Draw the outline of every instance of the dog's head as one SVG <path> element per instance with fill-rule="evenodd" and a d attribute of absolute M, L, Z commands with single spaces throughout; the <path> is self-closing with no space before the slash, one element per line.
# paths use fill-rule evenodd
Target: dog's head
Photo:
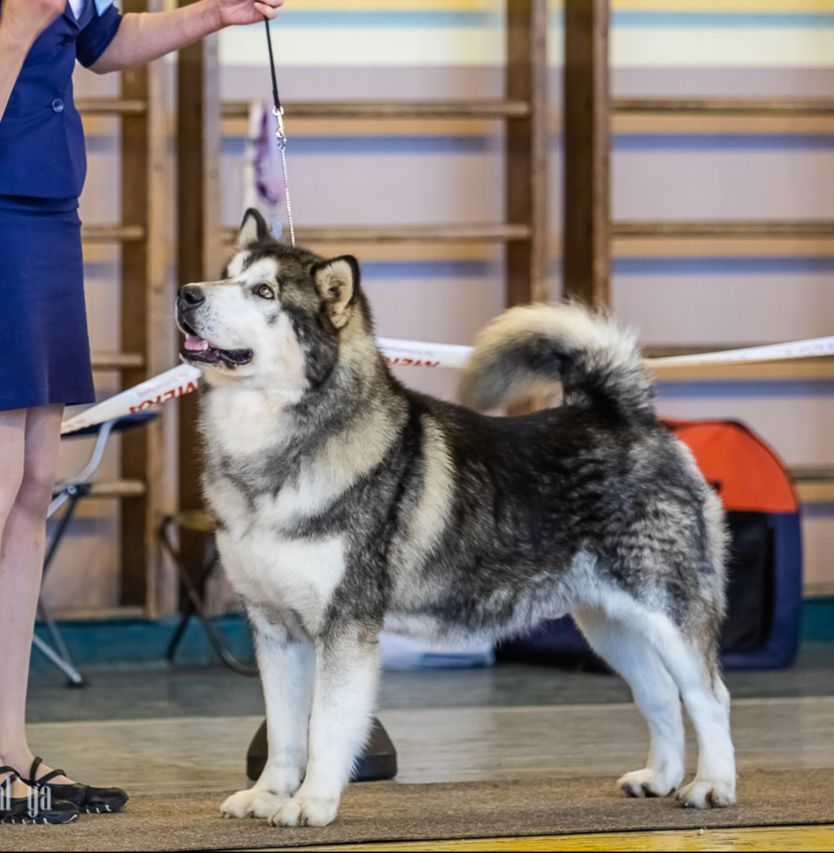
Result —
<path fill-rule="evenodd" d="M 205 380 L 212 385 L 239 383 L 298 394 L 322 382 L 330 374 L 339 356 L 340 340 L 352 330 L 366 332 L 370 324 L 367 308 L 359 288 L 359 264 L 351 255 L 326 260 L 306 250 L 285 245 L 272 238 L 266 222 L 257 210 L 248 210 L 239 233 L 237 250 L 218 281 L 188 284 L 180 288 L 177 299 L 177 323 L 186 336 L 182 359 L 202 368 Z"/>

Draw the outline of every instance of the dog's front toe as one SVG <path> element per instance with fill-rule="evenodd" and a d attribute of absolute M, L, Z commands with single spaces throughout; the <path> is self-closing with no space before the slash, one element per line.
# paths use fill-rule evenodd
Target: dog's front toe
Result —
<path fill-rule="evenodd" d="M 254 802 L 257 796 L 258 792 L 252 789 L 246 789 L 237 792 L 226 799 L 220 807 L 220 812 L 223 817 L 240 819 L 252 816 L 254 812 Z"/>
<path fill-rule="evenodd" d="M 288 795 L 283 796 L 269 789 L 257 787 L 240 791 L 230 796 L 221 806 L 221 816 L 228 818 L 234 818 L 239 819 L 253 817 L 263 819 L 268 819 L 279 809 L 281 805 L 289 799 Z"/>
<path fill-rule="evenodd" d="M 636 798 L 659 797 L 669 796 L 676 788 L 680 781 L 680 777 L 676 778 L 671 774 L 664 774 L 650 767 L 624 774 L 617 782 L 618 787 L 626 797 Z"/>
<path fill-rule="evenodd" d="M 313 827 L 322 827 L 331 823 L 336 817 L 338 809 L 339 801 L 334 799 L 294 798 L 281 805 L 270 818 L 270 822 L 273 826 L 292 827 L 308 826 Z"/>
<path fill-rule="evenodd" d="M 684 808 L 708 809 L 713 808 L 725 808 L 734 805 L 736 801 L 735 792 L 735 783 L 731 781 L 709 780 L 696 780 L 681 788 L 677 793 L 676 798 Z"/>

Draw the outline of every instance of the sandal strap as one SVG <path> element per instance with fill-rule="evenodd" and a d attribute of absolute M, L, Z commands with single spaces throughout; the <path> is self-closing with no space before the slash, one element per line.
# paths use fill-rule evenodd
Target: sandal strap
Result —
<path fill-rule="evenodd" d="M 50 781 L 59 776 L 64 776 L 66 775 L 64 771 L 60 769 L 55 769 L 46 774 L 39 779 L 35 780 L 33 778 L 32 782 L 37 785 L 44 785 L 49 783 Z"/>
<path fill-rule="evenodd" d="M 60 769 L 53 770 L 47 773 L 42 777 L 38 779 L 37 772 L 43 761 L 41 757 L 35 757 L 30 770 L 29 780 L 30 784 L 35 785 L 47 784 L 56 777 L 66 775 L 64 771 Z"/>
<path fill-rule="evenodd" d="M 42 757 L 36 756 L 33 761 L 29 773 L 29 781 L 33 783 L 37 780 L 37 773 L 38 769 L 43 762 Z"/>
<path fill-rule="evenodd" d="M 18 772 L 15 768 L 5 765 L 7 766 L 0 766 L 0 774 L 8 774 L 11 778 L 15 779 L 19 779 L 21 778 Z"/>

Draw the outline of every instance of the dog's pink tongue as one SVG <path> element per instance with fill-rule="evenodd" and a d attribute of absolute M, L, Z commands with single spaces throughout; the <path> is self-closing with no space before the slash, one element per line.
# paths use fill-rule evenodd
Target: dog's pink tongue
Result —
<path fill-rule="evenodd" d="M 207 341 L 198 336 L 189 334 L 186 336 L 185 349 L 189 351 L 201 351 L 208 349 L 209 345 Z"/>

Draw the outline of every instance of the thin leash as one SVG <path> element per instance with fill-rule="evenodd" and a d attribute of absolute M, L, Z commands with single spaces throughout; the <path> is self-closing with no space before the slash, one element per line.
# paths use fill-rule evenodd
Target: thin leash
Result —
<path fill-rule="evenodd" d="M 273 100 L 272 113 L 276 121 L 275 135 L 281 158 L 284 186 L 284 195 L 291 245 L 296 246 L 295 228 L 293 220 L 286 151 L 287 147 L 287 138 L 283 120 L 284 110 L 279 95 L 275 62 L 271 35 L 270 22 L 267 18 L 265 24 L 270 66 Z"/>

